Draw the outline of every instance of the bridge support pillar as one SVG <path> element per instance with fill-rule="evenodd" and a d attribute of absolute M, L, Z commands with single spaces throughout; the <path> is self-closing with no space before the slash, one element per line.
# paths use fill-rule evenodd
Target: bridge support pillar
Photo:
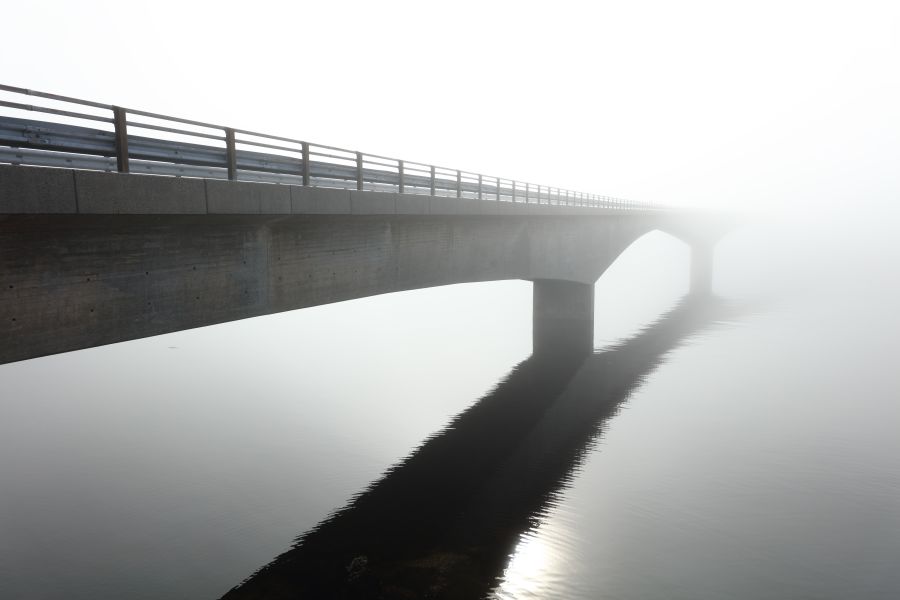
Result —
<path fill-rule="evenodd" d="M 594 285 L 560 280 L 533 280 L 533 350 L 535 354 L 548 351 L 572 351 L 580 353 L 590 352 L 593 347 Z"/>
<path fill-rule="evenodd" d="M 712 286 L 714 255 L 714 243 L 693 243 L 691 247 L 690 290 L 691 294 L 712 294 Z"/>

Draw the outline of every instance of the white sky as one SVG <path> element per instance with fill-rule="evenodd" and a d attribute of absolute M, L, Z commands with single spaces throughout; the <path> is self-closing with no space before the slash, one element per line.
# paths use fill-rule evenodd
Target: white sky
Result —
<path fill-rule="evenodd" d="M 0 82 L 9 84 L 462 169 L 639 200 L 730 208 L 897 201 L 900 191 L 900 1 L 794 2 L 402 2 L 181 2 L 29 1 L 0 0 L 4 50 L 0 55 Z"/>

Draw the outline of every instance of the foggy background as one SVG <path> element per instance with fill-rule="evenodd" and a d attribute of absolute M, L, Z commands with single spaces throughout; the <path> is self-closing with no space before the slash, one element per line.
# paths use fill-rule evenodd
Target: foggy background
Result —
<path fill-rule="evenodd" d="M 810 279 L 811 271 L 882 272 L 898 256 L 893 229 L 900 211 L 900 5 L 893 1 L 759 2 L 748 5 L 714 2 L 543 3 L 425 2 L 163 2 L 152 3 L 92 1 L 8 3 L 3 10 L 6 51 L 0 54 L 0 79 L 7 84 L 536 183 L 662 204 L 742 211 L 753 214 L 754 232 L 735 233 L 720 248 L 719 261 L 740 261 L 742 270 L 720 269 L 718 274 L 738 273 L 751 291 L 773 277 L 776 285 Z"/>
<path fill-rule="evenodd" d="M 764 307 L 792 306 L 777 317 L 756 319 L 710 348 L 694 348 L 683 375 L 666 374 L 643 395 L 685 394 L 703 411 L 721 409 L 722 398 L 738 397 L 743 408 L 720 418 L 716 439 L 738 434 L 752 449 L 758 420 L 775 423 L 760 445 L 782 448 L 839 432 L 848 413 L 862 415 L 839 434 L 847 473 L 878 461 L 860 440 L 893 440 L 899 384 L 893 374 L 900 327 L 893 310 L 900 298 L 898 225 L 900 190 L 900 4 L 894 2 L 628 2 L 616 3 L 354 2 L 36 2 L 3 4 L 4 51 L 0 55 L 0 83 L 520 180 L 661 204 L 739 211 L 748 218 L 717 247 L 714 288 L 718 294 Z M 206 594 L 223 590 L 286 547 L 294 535 L 318 522 L 486 391 L 530 352 L 531 286 L 526 282 L 495 282 L 416 291 L 308 309 L 1 366 L 0 475 L 17 482 L 0 502 L 0 575 L 41 581 L 47 557 L 115 590 L 135 585 L 151 597 L 168 594 L 185 582 Z M 686 291 L 688 253 L 684 243 L 654 232 L 626 251 L 597 284 L 595 345 L 605 348 L 655 319 Z M 626 458 L 610 467 L 613 477 L 646 467 L 652 472 L 635 487 L 657 480 L 648 456 L 683 456 L 711 472 L 723 464 L 675 407 L 661 414 L 653 404 L 611 439 L 632 440 L 625 450 L 609 441 L 599 462 L 644 447 L 646 463 Z M 809 406 L 776 413 L 803 395 L 826 406 L 808 429 Z M 650 425 L 672 446 L 639 446 Z M 597 489 L 610 487 L 610 469 L 588 473 Z M 803 447 L 812 464 L 835 457 Z M 803 510 L 810 489 L 798 484 L 793 489 Z M 894 532 L 896 522 L 883 517 L 874 528 Z M 774 449 L 763 455 L 779 478 Z M 896 443 L 871 444 L 891 457 Z M 97 538 L 92 553 L 79 546 L 89 536 Z M 179 562 L 191 554 L 217 561 Z M 26 519 L 29 504 L 45 511 Z M 686 427 L 682 439 L 668 418 Z M 878 408 L 856 409 L 859 398 Z M 410 365 L 400 382 L 397 364 Z"/>
<path fill-rule="evenodd" d="M 0 57 L 0 73 L 7 84 L 526 181 L 660 203 L 743 209 L 875 204 L 896 199 L 900 92 L 898 4 L 890 1 L 755 2 L 751 5 L 715 2 L 453 2 L 156 2 L 152 3 L 87 1 L 8 3 L 3 8 L 6 51 Z"/>

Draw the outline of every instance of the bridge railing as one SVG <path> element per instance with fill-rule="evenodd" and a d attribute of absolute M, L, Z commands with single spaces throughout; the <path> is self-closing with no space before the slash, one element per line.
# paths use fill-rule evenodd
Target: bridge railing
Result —
<path fill-rule="evenodd" d="M 409 161 L 256 132 L 5 85 L 0 85 L 0 163 L 273 183 L 477 199 L 487 201 L 593 207 L 612 209 L 649 209 L 649 204 Z M 39 105 L 24 101 L 32 97 L 39 100 Z"/>

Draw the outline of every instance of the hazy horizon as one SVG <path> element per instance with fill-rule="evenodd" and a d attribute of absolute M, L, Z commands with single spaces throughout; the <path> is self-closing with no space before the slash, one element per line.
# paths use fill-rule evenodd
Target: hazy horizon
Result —
<path fill-rule="evenodd" d="M 714 2 L 653 2 L 534 5 L 455 3 L 453 7 L 407 2 L 330 4 L 257 2 L 249 9 L 239 4 L 157 2 L 151 11 L 120 1 L 22 3 L 5 8 L 8 46 L 20 50 L 0 56 L 0 79 L 9 84 L 338 146 L 559 187 L 664 204 L 740 210 L 835 209 L 843 205 L 893 212 L 900 188 L 896 165 L 900 160 L 900 60 L 900 6 L 893 2 L 761 2 L 743 8 Z"/>
<path fill-rule="evenodd" d="M 594 349 L 562 365 L 532 349 L 532 283 L 518 280 L 468 283 L 366 297 L 0 365 L 0 596 L 14 600 L 216 598 L 302 539 L 322 530 L 318 548 L 355 547 L 354 531 L 387 533 L 376 544 L 422 529 L 444 553 L 418 560 L 452 582 L 477 581 L 494 600 L 615 597 L 630 600 L 800 598 L 887 600 L 900 596 L 900 455 L 897 451 L 900 235 L 900 2 L 714 2 L 483 3 L 119 2 L 54 0 L 11 4 L 3 9 L 6 51 L 0 54 L 0 83 L 523 181 L 677 207 L 732 212 L 745 218 L 716 245 L 711 299 L 689 292 L 690 248 L 661 230 L 643 235 L 620 255 L 594 285 Z M 418 478 L 401 473 L 434 440 L 486 443 L 493 431 L 509 445 L 491 455 L 493 476 L 467 482 L 481 456 L 456 465 L 451 451 L 426 453 Z M 40 262 L 23 292 L 7 288 L 15 302 L 57 292 Z M 511 404 L 455 430 L 466 411 L 522 397 L 524 418 Z M 416 524 L 418 512 L 393 510 L 411 491 L 421 494 L 430 522 Z M 356 501 L 399 480 L 398 492 L 353 513 Z M 352 582 L 366 562 L 341 558 L 329 566 Z M 61 242 L 41 256 L 64 262 L 70 249 Z M 181 268 L 180 239 L 160 237 Z M 6 264 L 29 264 L 30 256 L 14 251 Z M 32 217 L 4 216 L 9 231 Z M 182 311 L 177 289 L 164 299 Z M 484 571 L 472 577 L 466 559 Z"/>

